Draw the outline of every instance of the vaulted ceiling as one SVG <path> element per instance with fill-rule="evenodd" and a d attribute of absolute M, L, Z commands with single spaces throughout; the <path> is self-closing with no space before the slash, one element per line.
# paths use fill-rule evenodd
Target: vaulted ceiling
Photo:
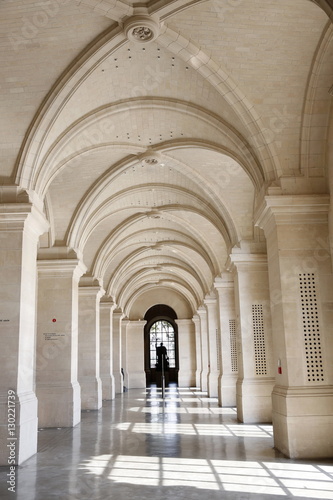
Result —
<path fill-rule="evenodd" d="M 134 2 L 111 0 L 50 0 L 42 4 L 31 0 L 4 0 L 1 4 L 1 132 L 1 182 L 27 190 L 43 207 L 50 224 L 49 232 L 41 238 L 41 250 L 68 247 L 81 257 L 87 267 L 87 274 L 99 280 L 106 292 L 129 317 L 144 316 L 146 309 L 161 300 L 172 306 L 180 302 L 189 316 L 195 312 L 210 289 L 215 278 L 222 273 L 230 251 L 242 241 L 264 242 L 262 234 L 254 225 L 253 214 L 257 198 L 270 186 L 281 186 L 281 179 L 308 178 L 312 185 L 326 185 L 325 143 L 330 120 L 333 51 L 330 1 L 288 0 L 231 0 Z"/>

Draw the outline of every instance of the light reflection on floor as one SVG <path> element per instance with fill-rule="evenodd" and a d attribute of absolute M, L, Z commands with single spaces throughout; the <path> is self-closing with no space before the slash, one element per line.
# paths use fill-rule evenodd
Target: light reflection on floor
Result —
<path fill-rule="evenodd" d="M 80 465 L 90 474 L 103 475 L 116 484 L 144 485 L 151 487 L 187 487 L 218 492 L 247 494 L 254 495 L 261 500 L 264 495 L 289 498 L 333 499 L 333 466 L 301 463 L 295 463 L 291 461 L 279 462 L 232 460 L 220 460 L 204 458 L 182 458 L 163 456 L 119 455 L 96 457 Z M 137 399 L 141 406 L 133 406 L 128 409 L 129 413 L 148 414 L 150 419 L 144 422 L 121 422 L 116 425 L 117 429 L 133 435 L 150 436 L 164 437 L 173 436 L 191 436 L 195 437 L 210 436 L 225 439 L 254 439 L 256 444 L 260 438 L 272 442 L 273 430 L 272 424 L 247 425 L 236 422 L 236 408 L 218 408 L 214 399 L 195 389 L 191 391 L 183 390 L 166 392 L 166 397 L 162 399 L 160 391 L 155 389 L 146 391 L 147 397 Z M 170 415 L 192 415 L 199 419 L 201 415 L 214 415 L 231 420 L 230 422 L 210 423 L 170 421 Z"/>
<path fill-rule="evenodd" d="M 175 387 L 167 390 L 165 400 L 161 396 L 161 391 L 155 388 L 148 390 L 139 389 L 120 394 L 112 401 L 104 401 L 101 411 L 82 412 L 82 422 L 74 428 L 46 429 L 39 433 L 39 453 L 27 461 L 18 470 L 17 500 L 170 500 L 201 500 L 205 498 L 212 500 L 333 500 L 333 463 L 328 461 L 316 462 L 289 460 L 273 448 L 273 430 L 270 424 L 245 425 L 238 422 L 236 408 L 220 408 L 214 398 L 208 398 L 206 393 L 194 388 L 180 389 Z M 0 499 L 9 499 L 6 484 L 8 469 L 0 470 Z"/>
<path fill-rule="evenodd" d="M 272 426 L 265 426 L 247 425 L 241 426 L 217 424 L 180 424 L 170 423 L 140 423 L 134 424 L 131 431 L 135 433 L 156 434 L 175 434 L 198 435 L 225 436 L 271 438 L 272 436 Z M 118 430 L 128 430 L 130 425 L 129 423 L 123 422 L 117 425 Z"/>
<path fill-rule="evenodd" d="M 303 497 L 317 499 L 333 499 L 333 467 L 328 466 L 291 463 L 250 462 L 219 460 L 170 458 L 166 457 L 150 457 L 119 455 L 115 457 L 110 456 L 98 456 L 80 466 L 91 474 L 99 475 L 104 474 L 114 482 L 152 486 L 188 486 L 200 489 L 273 495 Z"/>

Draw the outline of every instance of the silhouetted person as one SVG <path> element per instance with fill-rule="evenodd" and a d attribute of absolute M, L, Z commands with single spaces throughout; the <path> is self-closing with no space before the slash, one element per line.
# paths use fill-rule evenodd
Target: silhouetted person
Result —
<path fill-rule="evenodd" d="M 162 371 L 162 362 L 164 367 L 164 371 L 165 371 L 169 368 L 168 367 L 167 350 L 161 341 L 160 346 L 156 347 L 157 360 L 156 367 L 156 371 Z"/>

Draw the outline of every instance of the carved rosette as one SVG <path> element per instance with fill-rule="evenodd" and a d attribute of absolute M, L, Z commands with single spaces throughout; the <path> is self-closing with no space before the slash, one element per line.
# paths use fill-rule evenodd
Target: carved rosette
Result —
<path fill-rule="evenodd" d="M 143 165 L 145 164 L 152 165 L 163 165 L 162 160 L 163 162 L 162 157 L 160 153 L 155 151 L 149 150 L 147 150 L 147 151 L 137 156 Z"/>
<path fill-rule="evenodd" d="M 141 44 L 148 43 L 154 40 L 159 36 L 160 32 L 160 24 L 156 20 L 149 16 L 133 16 L 125 21 L 124 26 L 124 30 L 125 34 L 129 40 Z"/>

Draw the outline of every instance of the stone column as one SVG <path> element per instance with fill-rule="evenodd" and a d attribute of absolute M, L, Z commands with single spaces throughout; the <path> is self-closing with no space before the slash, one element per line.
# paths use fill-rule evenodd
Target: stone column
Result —
<path fill-rule="evenodd" d="M 113 368 L 113 372 L 115 383 L 115 393 L 117 394 L 123 392 L 123 377 L 121 373 L 122 352 L 121 331 L 121 327 L 122 319 L 124 315 L 121 309 L 114 309 L 113 316 Z"/>
<path fill-rule="evenodd" d="M 217 313 L 217 301 L 215 292 L 211 292 L 211 294 L 206 296 L 204 301 L 207 311 L 208 344 L 209 361 L 208 384 L 208 393 L 209 397 L 218 397 L 218 381 L 220 374 L 220 368 L 219 364 L 220 360 L 220 341 L 219 343 L 220 336 Z"/>
<path fill-rule="evenodd" d="M 207 311 L 205 307 L 202 306 L 198 308 L 197 313 L 200 319 L 201 343 L 202 362 L 201 381 L 200 386 L 202 391 L 206 392 L 208 389 L 208 372 L 209 368 L 208 367 L 209 363 L 208 344 L 208 340 L 207 317 Z"/>
<path fill-rule="evenodd" d="M 194 315 L 192 319 L 192 320 L 194 324 L 195 332 L 195 337 L 196 343 L 195 341 L 196 353 L 196 387 L 199 388 L 201 387 L 202 362 L 201 336 L 201 324 L 200 319 L 198 315 Z"/>
<path fill-rule="evenodd" d="M 231 273 L 225 272 L 222 276 L 215 279 L 214 286 L 217 292 L 219 326 L 221 338 L 221 359 L 220 361 L 221 371 L 218 382 L 218 397 L 220 406 L 236 406 L 236 385 L 238 374 L 237 344 L 236 337 L 236 317 L 235 306 L 234 283 L 233 277 Z"/>
<path fill-rule="evenodd" d="M 102 388 L 100 376 L 100 339 L 99 308 L 100 298 L 105 293 L 95 278 L 84 277 L 80 279 L 79 294 L 79 361 L 78 365 L 79 381 L 81 388 L 81 399 L 82 409 L 98 410 L 102 405 Z"/>
<path fill-rule="evenodd" d="M 49 227 L 40 209 L 29 201 L 28 195 L 21 194 L 14 188 L 1 187 L 0 192 L 0 263 L 1 267 L 0 280 L 0 333 L 1 339 L 0 362 L 0 465 L 8 466 L 9 452 L 16 464 L 20 464 L 37 452 L 37 399 L 35 393 L 35 361 L 36 293 L 37 271 L 36 264 L 38 239 Z M 12 426 L 8 429 L 8 415 L 15 416 L 15 422 L 11 419 Z M 11 448 L 6 446 L 12 442 Z M 10 436 L 13 440 L 9 441 Z"/>
<path fill-rule="evenodd" d="M 333 457 L 333 365 L 332 361 L 333 343 L 333 284 L 332 267 L 329 246 L 328 221 L 329 195 L 277 195 L 266 196 L 257 214 L 257 225 L 264 229 L 267 242 L 274 346 L 274 362 L 277 374 L 273 395 L 274 446 L 288 456 L 294 458 L 316 458 Z"/>
<path fill-rule="evenodd" d="M 195 331 L 193 322 L 189 319 L 178 319 L 180 320 L 175 320 L 178 326 L 179 363 L 179 367 L 178 382 L 180 387 L 191 387 L 195 385 L 195 372 L 196 362 L 195 339 Z"/>
<path fill-rule="evenodd" d="M 127 332 L 127 340 L 126 344 L 127 357 L 128 389 L 136 388 L 146 388 L 146 377 L 144 367 L 144 328 L 146 321 L 138 320 L 140 321 L 129 321 L 127 327 L 126 334 Z"/>
<path fill-rule="evenodd" d="M 242 253 L 241 249 L 239 253 L 235 252 L 230 256 L 235 274 L 235 296 L 238 333 L 239 337 L 238 360 L 237 403 L 237 416 L 239 420 L 246 423 L 272 422 L 272 408 L 271 397 L 274 384 L 274 375 L 272 351 L 272 340 L 267 261 L 266 254 Z"/>
<path fill-rule="evenodd" d="M 100 376 L 102 384 L 102 399 L 111 400 L 115 398 L 115 385 L 113 373 L 113 310 L 115 306 L 114 302 L 108 297 L 103 297 L 100 302 Z"/>
<path fill-rule="evenodd" d="M 125 390 L 129 388 L 129 377 L 127 367 L 127 328 L 129 324 L 129 321 L 127 317 L 122 318 L 121 327 L 121 367 L 123 379 L 123 390 Z"/>
<path fill-rule="evenodd" d="M 81 400 L 80 387 L 78 381 L 78 283 L 81 276 L 86 270 L 85 266 L 76 258 L 62 258 L 67 252 L 70 257 L 69 249 L 61 248 L 43 252 L 43 260 L 38 260 L 38 304 L 36 383 L 36 390 L 38 401 L 38 418 L 40 427 L 69 427 L 74 426 L 81 421 Z M 47 256 L 51 257 L 50 252 L 54 258 L 46 259 Z"/>

